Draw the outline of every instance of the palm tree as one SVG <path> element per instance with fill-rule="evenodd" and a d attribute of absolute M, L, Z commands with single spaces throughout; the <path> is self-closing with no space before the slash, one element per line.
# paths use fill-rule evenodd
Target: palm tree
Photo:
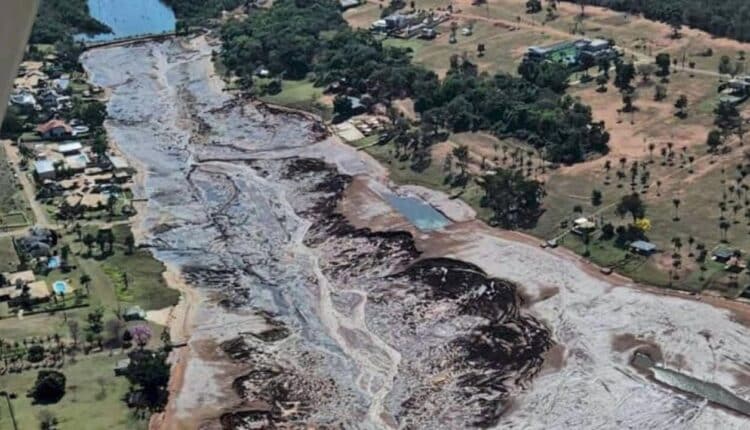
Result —
<path fill-rule="evenodd" d="M 88 296 L 90 293 L 89 288 L 91 280 L 90 276 L 89 275 L 84 273 L 85 274 L 82 274 L 79 280 L 86 290 Z"/>
<path fill-rule="evenodd" d="M 728 230 L 731 226 L 731 224 L 725 220 L 724 220 L 719 223 L 719 226 L 722 234 L 721 237 L 721 241 L 724 242 L 728 242 L 727 235 Z"/>
<path fill-rule="evenodd" d="M 677 237 L 672 238 L 672 243 L 675 249 L 675 253 L 678 254 L 679 254 L 682 246 L 682 242 L 680 237 L 677 236 Z"/>
<path fill-rule="evenodd" d="M 125 238 L 125 244 L 127 248 L 127 253 L 132 255 L 135 242 L 134 238 L 132 234 L 131 234 Z"/>
<path fill-rule="evenodd" d="M 648 146 L 650 160 L 648 161 L 651 163 L 653 163 L 653 152 L 655 148 L 655 144 L 653 143 L 649 143 Z"/>
<path fill-rule="evenodd" d="M 674 214 L 673 221 L 679 221 L 679 213 L 678 211 L 681 201 L 679 198 L 674 198 L 672 202 L 674 207 Z"/>
<path fill-rule="evenodd" d="M 83 239 L 82 240 L 84 244 L 88 249 L 88 255 L 91 256 L 94 243 L 96 243 L 96 239 L 92 234 L 88 233 L 83 237 Z"/>
<path fill-rule="evenodd" d="M 81 223 L 76 223 L 73 229 L 77 236 L 79 243 L 82 239 L 82 228 L 80 224 Z"/>

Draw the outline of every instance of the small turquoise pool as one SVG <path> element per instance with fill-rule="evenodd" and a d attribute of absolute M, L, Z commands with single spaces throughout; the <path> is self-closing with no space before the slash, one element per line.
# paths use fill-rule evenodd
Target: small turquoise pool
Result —
<path fill-rule="evenodd" d="M 48 269 L 56 269 L 60 267 L 60 258 L 56 256 L 53 256 L 49 258 L 47 265 Z"/>
<path fill-rule="evenodd" d="M 425 231 L 436 230 L 444 227 L 450 224 L 450 220 L 430 205 L 418 198 L 409 196 L 401 196 L 394 194 L 388 193 L 383 196 L 387 202 L 405 217 L 420 230 Z"/>
<path fill-rule="evenodd" d="M 64 281 L 58 281 L 54 282 L 52 287 L 54 292 L 59 295 L 65 294 L 67 293 L 69 289 L 68 284 Z"/>

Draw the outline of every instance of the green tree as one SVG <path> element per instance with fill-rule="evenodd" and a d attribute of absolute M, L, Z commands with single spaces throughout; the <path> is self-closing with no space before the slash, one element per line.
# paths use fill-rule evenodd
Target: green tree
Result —
<path fill-rule="evenodd" d="M 535 14 L 542 11 L 542 5 L 541 0 L 528 0 L 526 3 L 526 13 L 529 14 Z"/>
<path fill-rule="evenodd" d="M 637 193 L 632 193 L 622 197 L 621 200 L 616 207 L 616 211 L 620 216 L 631 215 L 634 223 L 638 219 L 645 217 L 646 207 Z"/>
<path fill-rule="evenodd" d="M 591 198 L 591 202 L 593 206 L 600 206 L 602 203 L 602 194 L 600 190 L 594 189 L 592 192 Z"/>
<path fill-rule="evenodd" d="M 707 140 L 707 144 L 709 147 L 709 152 L 715 153 L 718 147 L 722 145 L 722 140 L 721 133 L 717 130 L 711 130 L 708 135 Z"/>
<path fill-rule="evenodd" d="M 719 73 L 724 74 L 730 74 L 732 71 L 731 59 L 729 56 L 725 55 L 720 58 L 720 62 L 718 68 Z"/>
<path fill-rule="evenodd" d="M 658 75 L 662 77 L 670 76 L 671 57 L 668 53 L 658 53 L 655 59 L 656 64 L 659 68 Z"/>
<path fill-rule="evenodd" d="M 18 110 L 15 106 L 9 106 L 0 128 L 0 136 L 11 139 L 16 139 L 23 133 L 24 129 L 23 121 L 20 116 Z"/>
<path fill-rule="evenodd" d="M 97 240 L 92 234 L 88 233 L 84 235 L 82 240 L 84 244 L 87 248 L 89 257 L 92 253 L 92 249 Z"/>
<path fill-rule="evenodd" d="M 104 312 L 102 308 L 100 307 L 87 314 L 88 330 L 91 334 L 97 335 L 101 333 L 103 329 L 103 316 Z"/>
<path fill-rule="evenodd" d="M 135 242 L 134 235 L 130 234 L 125 237 L 124 242 L 125 245 L 127 249 L 127 253 L 129 254 L 133 254 L 133 253 Z"/>
<path fill-rule="evenodd" d="M 79 119 L 92 128 L 97 128 L 101 127 L 107 115 L 106 105 L 98 100 L 83 100 L 78 98 L 74 98 L 73 116 Z"/>
<path fill-rule="evenodd" d="M 686 109 L 688 105 L 688 99 L 686 95 L 685 94 L 681 94 L 677 99 L 674 105 L 675 107 L 678 111 L 676 115 L 680 118 L 684 118 L 687 117 Z"/>
<path fill-rule="evenodd" d="M 130 362 L 125 374 L 130 383 L 139 388 L 143 396 L 146 403 L 140 406 L 156 411 L 161 410 L 166 403 L 168 394 L 166 390 L 170 375 L 170 367 L 166 360 L 167 354 L 144 349 L 132 352 L 130 355 Z"/>
<path fill-rule="evenodd" d="M 616 73 L 615 77 L 614 84 L 616 88 L 623 92 L 631 90 L 631 83 L 635 76 L 635 68 L 632 63 L 616 62 Z"/>
<path fill-rule="evenodd" d="M 480 185 L 485 192 L 480 201 L 481 206 L 492 210 L 492 223 L 507 228 L 529 227 L 534 225 L 541 214 L 541 205 L 545 192 L 541 183 L 535 180 L 527 179 L 521 171 L 501 169 L 495 173 L 483 176 Z"/>
<path fill-rule="evenodd" d="M 99 157 L 103 157 L 106 153 L 108 149 L 108 143 L 107 138 L 105 133 L 97 133 L 94 138 L 92 145 L 92 149 L 94 153 L 98 155 Z"/>
<path fill-rule="evenodd" d="M 89 288 L 90 290 L 90 284 L 92 280 L 90 276 L 85 273 L 80 276 L 79 281 L 82 286 L 86 289 L 87 293 L 87 295 L 90 295 Z"/>
<path fill-rule="evenodd" d="M 334 113 L 338 115 L 341 119 L 346 119 L 352 116 L 353 112 L 353 108 L 351 99 L 345 95 L 339 93 L 334 99 L 333 103 L 333 107 Z"/>
<path fill-rule="evenodd" d="M 55 403 L 61 399 L 64 396 L 66 387 L 66 379 L 64 374 L 60 372 L 52 370 L 39 370 L 36 381 L 29 393 L 29 396 L 33 398 L 36 403 L 45 404 Z"/>

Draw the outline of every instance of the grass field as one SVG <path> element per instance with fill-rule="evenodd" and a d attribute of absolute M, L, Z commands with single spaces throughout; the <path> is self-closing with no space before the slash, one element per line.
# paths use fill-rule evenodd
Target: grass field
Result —
<path fill-rule="evenodd" d="M 312 82 L 304 80 L 298 81 L 284 80 L 282 83 L 282 91 L 277 94 L 260 96 L 261 100 L 269 103 L 303 110 L 312 112 L 326 119 L 330 118 L 332 111 L 331 106 L 325 102 L 323 94 L 323 88 L 315 87 Z M 262 84 L 263 80 L 259 80 L 258 84 Z"/>
<path fill-rule="evenodd" d="M 11 238 L 9 237 L 0 237 L 0 273 L 5 272 L 12 272 L 16 270 L 19 264 L 19 260 L 17 255 Z"/>
<path fill-rule="evenodd" d="M 29 371 L 19 374 L 11 374 L 0 376 L 0 387 L 5 391 L 16 393 L 17 399 L 11 400 L 19 429 L 40 429 L 38 416 L 41 410 L 47 410 L 58 419 L 60 429 L 92 430 L 109 429 L 145 429 L 149 426 L 147 420 L 136 419 L 121 398 L 128 392 L 128 381 L 124 378 L 114 378 L 113 369 L 117 361 L 124 357 L 120 353 L 110 357 L 105 353 L 90 357 L 80 357 L 75 364 L 67 364 L 62 371 L 66 377 L 66 393 L 58 403 L 50 405 L 32 405 L 31 400 L 25 395 L 33 385 L 37 375 L 37 371 Z M 7 413 L 7 405 L 4 398 L 0 398 L 0 430 L 12 430 L 12 424 Z"/>
<path fill-rule="evenodd" d="M 11 168 L 8 162 L 4 146 L 0 144 L 0 229 L 4 226 L 11 226 L 16 227 L 20 225 L 28 224 L 28 220 L 33 220 L 29 206 L 14 176 L 15 170 Z"/>

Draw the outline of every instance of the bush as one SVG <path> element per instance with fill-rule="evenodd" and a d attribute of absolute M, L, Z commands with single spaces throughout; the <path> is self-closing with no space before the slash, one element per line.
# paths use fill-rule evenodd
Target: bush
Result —
<path fill-rule="evenodd" d="M 44 359 L 45 349 L 40 345 L 32 345 L 27 352 L 27 358 L 29 362 L 36 363 L 41 361 Z"/>
<path fill-rule="evenodd" d="M 29 394 L 37 403 L 55 403 L 61 399 L 65 394 L 66 382 L 66 378 L 64 374 L 60 372 L 51 370 L 41 370 L 38 374 L 35 384 Z"/>

